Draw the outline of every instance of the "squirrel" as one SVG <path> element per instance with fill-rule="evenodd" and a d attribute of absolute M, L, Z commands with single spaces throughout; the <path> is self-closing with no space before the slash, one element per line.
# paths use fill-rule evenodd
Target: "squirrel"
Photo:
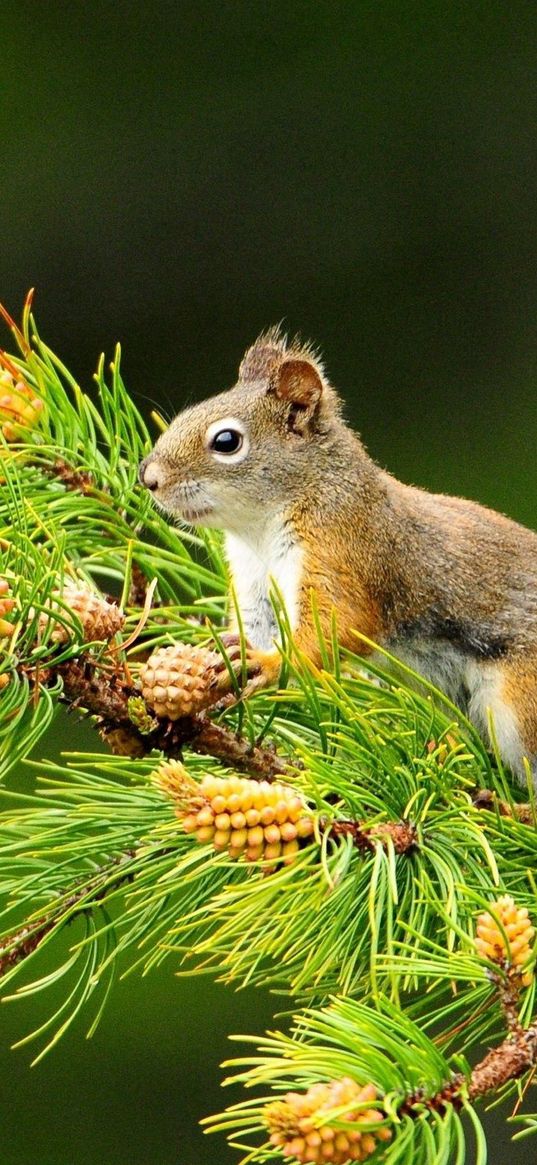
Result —
<path fill-rule="evenodd" d="M 472 501 L 436 494 L 400 482 L 377 465 L 342 417 L 342 405 L 313 346 L 285 337 L 277 326 L 263 333 L 244 354 L 235 386 L 179 413 L 140 466 L 139 477 L 161 507 L 190 524 L 225 530 L 225 552 L 248 646 L 246 660 L 249 681 L 244 693 L 277 682 L 282 662 L 270 589 L 274 581 L 284 602 L 295 644 L 308 657 L 319 664 L 319 642 L 312 609 L 312 591 L 322 631 L 329 637 L 334 610 L 340 645 L 364 656 L 375 649 L 356 636 L 357 631 L 423 675 L 466 713 L 485 742 L 490 744 L 490 717 L 502 761 L 524 782 L 528 761 L 537 786 L 537 534 L 496 512 Z"/>

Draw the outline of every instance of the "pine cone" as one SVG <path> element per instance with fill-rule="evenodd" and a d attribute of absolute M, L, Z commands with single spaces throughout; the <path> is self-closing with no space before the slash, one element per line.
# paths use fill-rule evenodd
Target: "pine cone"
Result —
<path fill-rule="evenodd" d="M 0 373 L 0 426 L 5 439 L 12 442 L 21 440 L 25 430 L 33 428 L 37 422 L 43 406 L 42 400 L 35 396 L 35 391 L 22 381 L 15 381 L 9 372 L 5 371 Z"/>
<path fill-rule="evenodd" d="M 141 691 L 146 702 L 158 716 L 176 720 L 181 717 L 195 715 L 216 702 L 218 696 L 215 691 L 222 668 L 222 660 L 219 654 L 209 649 L 184 643 L 177 643 L 167 647 L 159 647 L 150 657 L 140 672 Z"/>
<path fill-rule="evenodd" d="M 13 626 L 4 616 L 11 613 L 15 604 L 15 600 L 9 596 L 9 582 L 5 579 L 0 579 L 0 638 L 10 636 L 13 631 Z"/>
<path fill-rule="evenodd" d="M 49 639 L 54 643 L 67 643 L 74 635 L 63 624 L 54 619 L 54 611 L 62 610 L 62 617 L 68 618 L 70 610 L 76 614 L 82 625 L 85 641 L 101 640 L 108 641 L 120 630 L 124 623 L 124 614 L 115 603 L 111 603 L 89 588 L 86 584 L 68 581 L 64 584 L 63 591 L 54 593 L 62 600 L 61 608 L 58 602 L 52 602 L 51 611 L 41 613 L 39 620 L 40 635 L 44 634 L 51 620 L 55 624 Z"/>
<path fill-rule="evenodd" d="M 197 785 L 179 762 L 171 761 L 161 767 L 156 774 L 160 786 L 176 801 L 176 810 L 186 833 L 196 833 L 197 842 L 211 843 L 217 852 L 226 850 L 232 860 L 244 857 L 247 861 L 280 860 L 287 864 L 291 862 L 299 850 L 301 841 L 311 838 L 314 832 L 314 817 L 301 797 L 291 788 L 279 783 L 260 782 L 236 776 L 225 778 L 208 775 Z"/>
<path fill-rule="evenodd" d="M 283 1099 L 272 1103 L 265 1110 L 265 1119 L 273 1146 L 283 1149 L 284 1156 L 294 1158 L 297 1162 L 339 1165 L 355 1161 L 362 1162 L 375 1152 L 379 1142 L 391 1140 L 391 1132 L 382 1122 L 385 1114 L 375 1108 L 363 1108 L 363 1103 L 377 1100 L 377 1089 L 371 1084 L 360 1087 L 352 1078 L 345 1077 L 330 1082 L 313 1084 L 305 1093 L 288 1092 Z M 339 1110 L 332 1124 L 328 1118 L 330 1110 Z M 342 1122 L 355 1124 L 355 1128 L 341 1128 Z M 365 1124 L 379 1124 L 377 1128 L 360 1129 Z"/>
<path fill-rule="evenodd" d="M 120 726 L 116 727 L 103 727 L 98 731 L 103 741 L 107 744 L 114 755 L 138 759 L 145 755 L 144 743 L 134 729 L 131 730 L 127 727 Z"/>
<path fill-rule="evenodd" d="M 5 579 L 0 578 L 0 618 L 11 612 L 15 604 L 15 600 L 9 596 L 9 582 Z"/>
<path fill-rule="evenodd" d="M 530 957 L 535 930 L 530 921 L 527 908 L 517 907 L 513 898 L 509 895 L 503 895 L 491 905 L 491 914 L 487 911 L 480 914 L 477 920 L 475 944 L 477 952 L 481 957 L 501 965 L 508 964 L 510 974 L 519 974 L 518 969 L 526 964 Z M 533 968 L 529 968 L 521 977 L 522 985 L 527 986 L 532 982 Z"/>

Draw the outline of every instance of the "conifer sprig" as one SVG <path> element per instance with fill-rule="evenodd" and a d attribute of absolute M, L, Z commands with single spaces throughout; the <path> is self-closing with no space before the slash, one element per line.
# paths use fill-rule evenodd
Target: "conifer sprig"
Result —
<path fill-rule="evenodd" d="M 416 1162 L 420 1165 L 463 1165 L 469 1117 L 477 1140 L 477 1163 L 485 1163 L 485 1139 L 477 1112 L 484 1098 L 522 1097 L 537 1062 L 535 955 L 536 811 L 531 788 L 527 801 L 458 710 L 423 680 L 391 660 L 364 662 L 359 635 L 355 653 L 338 654 L 336 625 L 330 643 L 320 638 L 322 668 L 315 668 L 295 649 L 280 595 L 273 598 L 282 636 L 283 687 L 240 702 L 241 669 L 225 647 L 226 577 L 218 536 L 175 529 L 137 484 L 137 463 L 150 447 L 149 431 L 121 381 L 119 349 L 109 370 L 100 360 L 94 394 L 84 393 L 37 333 L 28 299 L 20 328 L 3 312 L 18 351 L 0 355 L 5 400 L 0 403 L 0 779 L 23 760 L 47 750 L 47 732 L 61 704 L 90 717 L 111 753 L 68 754 L 58 763 L 32 761 L 38 784 L 16 794 L 0 789 L 0 983 L 9 998 L 43 997 L 43 1022 L 21 1042 L 36 1040 L 40 1057 L 86 1008 L 93 1031 L 118 968 L 147 970 L 164 959 L 187 974 L 209 970 L 236 984 L 265 982 L 307 1007 L 291 1033 L 262 1041 L 259 1057 L 237 1077 L 244 1085 L 271 1089 L 270 1095 L 241 1103 L 210 1123 L 249 1143 L 245 1160 Z M 180 660 L 188 660 L 197 698 L 184 713 Z M 208 644 L 212 668 L 227 695 L 216 704 L 209 690 Z M 176 667 L 168 691 L 161 661 Z M 493 1048 L 486 1057 L 477 1047 L 484 1039 Z M 158 662 L 148 680 L 149 656 Z M 523 1134 L 537 1128 L 529 1116 Z"/>
<path fill-rule="evenodd" d="M 360 1107 L 355 1104 L 356 1091 L 370 1090 L 361 1108 L 376 1108 L 365 1127 L 372 1135 L 364 1154 L 353 1156 L 351 1140 L 347 1162 L 373 1157 L 389 1165 L 404 1161 L 405 1165 L 438 1165 L 445 1161 L 465 1162 L 467 1133 L 462 1116 L 468 1117 L 475 1136 L 475 1165 L 487 1165 L 486 1137 L 476 1109 L 492 1090 L 506 1086 L 505 1095 L 517 1092 L 517 1080 L 537 1064 L 537 1024 L 524 1029 L 516 1038 L 506 1038 L 472 1067 L 461 1054 L 448 1058 L 422 1028 L 384 997 L 379 997 L 374 1006 L 343 998 L 334 999 L 324 1010 L 308 1010 L 297 1019 L 289 1035 L 277 1031 L 260 1040 L 241 1037 L 257 1045 L 257 1055 L 230 1061 L 228 1066 L 243 1069 L 223 1082 L 264 1091 L 268 1085 L 273 1091 L 228 1107 L 226 1113 L 205 1120 L 207 1131 L 226 1131 L 231 1144 L 244 1151 L 242 1162 L 262 1162 L 279 1158 L 282 1151 L 286 1159 L 318 1162 L 337 1160 L 337 1135 L 360 1129 Z M 353 1082 L 355 1090 L 346 1104 L 327 1106 L 325 1093 L 320 1109 L 297 1103 L 327 1081 L 329 1085 L 342 1081 Z M 422 1015 L 433 1029 L 438 1023 L 438 1013 L 422 1003 Z M 533 1131 L 533 1121 L 530 1117 L 526 1130 Z M 306 1110 L 307 1121 L 298 1119 Z M 331 1130 L 331 1136 L 324 1136 L 323 1129 Z"/>

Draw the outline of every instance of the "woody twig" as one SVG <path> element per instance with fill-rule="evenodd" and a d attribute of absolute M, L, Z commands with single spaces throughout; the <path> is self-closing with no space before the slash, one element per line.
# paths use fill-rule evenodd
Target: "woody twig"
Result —
<path fill-rule="evenodd" d="M 63 925 L 71 921 L 80 914 L 92 909 L 96 905 L 112 890 L 117 888 L 132 876 L 131 864 L 137 856 L 137 851 L 134 847 L 100 867 L 97 872 L 93 871 L 88 880 L 82 879 L 82 883 L 72 890 L 59 895 L 59 900 L 53 903 L 49 912 L 26 924 L 5 939 L 0 950 L 0 977 L 24 960 L 38 947 L 46 936 L 59 924 Z"/>
<path fill-rule="evenodd" d="M 61 665 L 56 671 L 63 677 L 64 697 L 71 708 L 82 708 L 98 719 L 102 735 L 113 747 L 114 741 L 113 733 L 121 732 L 123 746 L 120 751 L 132 756 L 146 755 L 154 749 L 160 749 L 167 757 L 179 757 L 186 745 L 198 753 L 211 756 L 225 764 L 260 778 L 269 780 L 290 771 L 290 764 L 278 755 L 272 747 L 253 744 L 239 737 L 224 725 L 214 723 L 206 713 L 182 717 L 173 721 L 149 715 L 150 731 L 143 733 L 133 722 L 129 708 L 129 700 L 140 699 L 138 692 L 126 682 L 119 666 L 112 670 L 100 670 L 93 663 L 74 660 Z"/>
<path fill-rule="evenodd" d="M 369 825 L 354 820 L 335 820 L 329 827 L 330 835 L 334 837 L 345 836 L 350 836 L 355 846 L 362 851 L 374 851 L 378 842 L 385 844 L 391 842 L 397 854 L 404 854 L 409 852 L 417 846 L 417 832 L 415 826 L 411 823 L 406 821 L 394 822 L 386 822 Z"/>

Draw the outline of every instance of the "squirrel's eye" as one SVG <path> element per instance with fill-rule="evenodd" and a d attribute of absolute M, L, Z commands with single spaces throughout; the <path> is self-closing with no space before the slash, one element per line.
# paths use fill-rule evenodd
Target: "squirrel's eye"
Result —
<path fill-rule="evenodd" d="M 214 451 L 221 454 L 232 454 L 237 452 L 241 449 L 243 442 L 243 434 L 236 430 L 228 428 L 224 428 L 215 433 L 210 442 L 210 448 Z"/>
<path fill-rule="evenodd" d="M 225 416 L 209 425 L 205 437 L 206 448 L 215 460 L 223 463 L 227 462 L 230 466 L 242 461 L 247 456 L 249 449 L 249 440 L 245 426 L 241 420 L 232 416 Z"/>

